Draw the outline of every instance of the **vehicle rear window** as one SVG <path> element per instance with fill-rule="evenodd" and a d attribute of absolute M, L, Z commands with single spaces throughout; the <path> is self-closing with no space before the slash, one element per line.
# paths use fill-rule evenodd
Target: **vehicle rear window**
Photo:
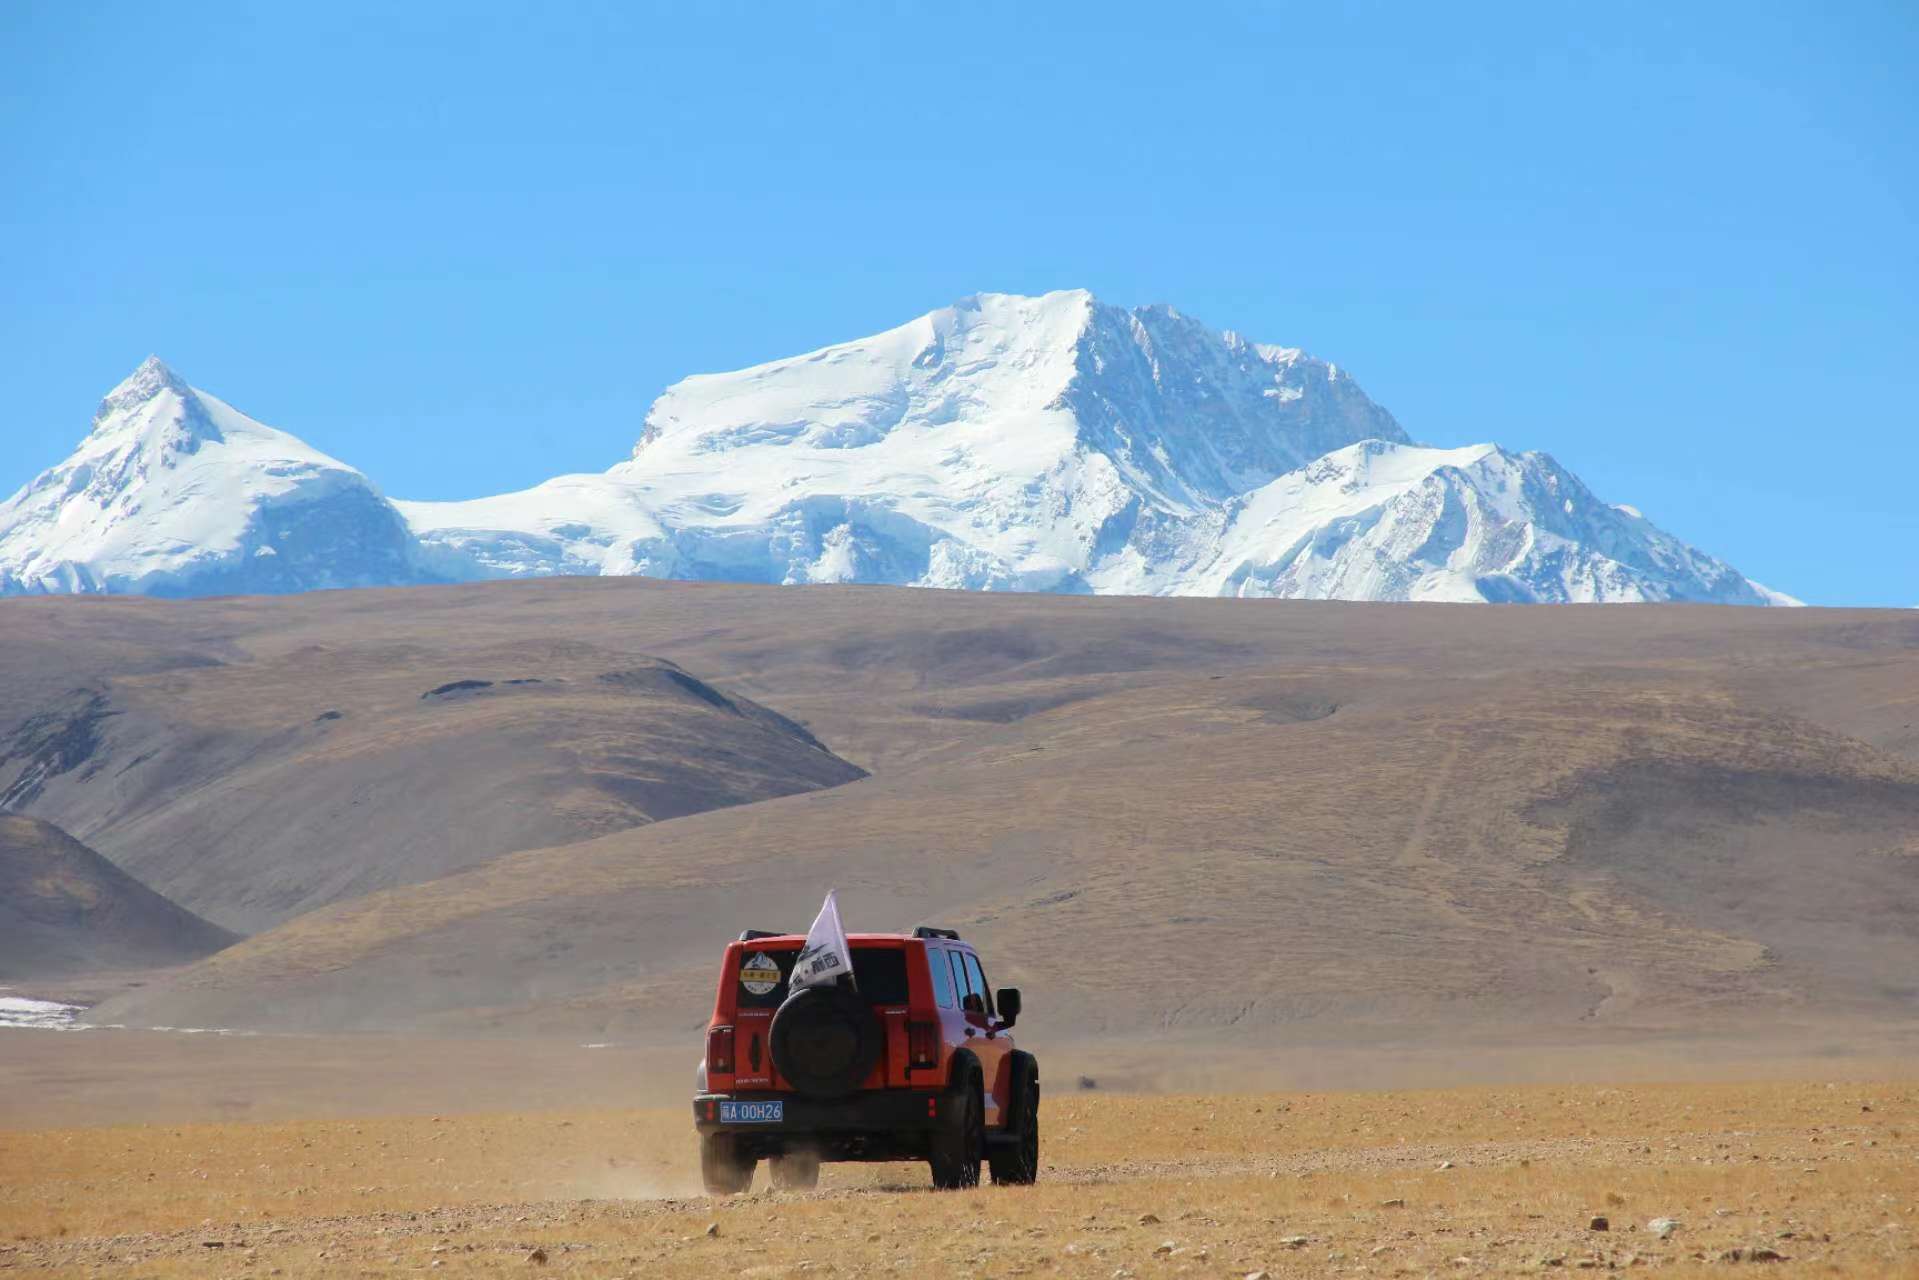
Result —
<path fill-rule="evenodd" d="M 855 982 L 868 1003 L 875 1005 L 903 1005 L 909 1003 L 909 993 L 905 952 L 899 948 L 877 949 L 856 949 L 853 953 Z"/>
<path fill-rule="evenodd" d="M 798 953 L 796 947 L 756 948 L 750 945 L 742 949 L 739 971 L 735 974 L 739 1008 L 773 1008 L 783 1003 L 789 993 L 790 975 Z M 903 1005 L 910 1002 L 905 952 L 897 947 L 857 947 L 853 948 L 854 979 L 859 990 L 870 1005 Z"/>

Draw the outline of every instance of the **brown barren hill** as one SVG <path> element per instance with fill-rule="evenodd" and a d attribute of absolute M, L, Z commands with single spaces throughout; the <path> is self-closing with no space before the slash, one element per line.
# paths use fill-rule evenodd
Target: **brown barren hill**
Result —
<path fill-rule="evenodd" d="M 51 824 L 29 818 L 0 814 L 0 979 L 65 977 L 87 972 L 172 965 L 202 957 L 233 942 L 235 937 L 157 894 Z"/>
<path fill-rule="evenodd" d="M 854 782 L 508 852 L 433 881 L 394 887 L 312 911 L 102 1011 L 116 1019 L 231 1026 L 488 1029 L 672 1038 L 704 1017 L 716 944 L 742 927 L 801 927 L 824 888 L 838 887 L 852 928 L 951 923 L 986 946 L 997 982 L 1022 985 L 1052 1034 L 1300 1040 L 1694 1031 L 1910 1021 L 1919 953 L 1919 618 L 1894 612 L 1643 606 L 1515 608 L 994 596 L 878 588 L 776 588 L 615 580 L 557 581 L 128 608 L 93 635 L 132 645 L 141 634 L 218 632 L 249 664 L 114 679 L 160 708 L 206 716 L 211 689 L 229 680 L 255 690 L 245 707 L 316 697 L 316 646 L 336 664 L 380 663 L 383 680 L 521 666 L 534 651 L 572 680 L 650 653 L 800 720 L 837 755 L 869 772 Z M 88 620 L 85 602 L 36 605 L 69 626 Z M 288 819 L 324 843 L 320 808 Z"/>
<path fill-rule="evenodd" d="M 490 622 L 450 615 L 419 639 L 405 633 L 415 603 L 393 592 L 329 593 L 328 625 L 304 633 L 258 601 L 218 601 L 155 612 L 120 601 L 10 601 L 0 606 L 9 643 L 0 655 L 0 675 L 19 673 L 0 698 L 0 806 L 54 820 L 175 900 L 227 927 L 251 932 L 329 903 L 456 872 L 517 849 L 564 843 L 713 808 L 844 783 L 862 775 L 793 721 L 628 643 L 582 644 L 561 621 L 531 613 Z"/>

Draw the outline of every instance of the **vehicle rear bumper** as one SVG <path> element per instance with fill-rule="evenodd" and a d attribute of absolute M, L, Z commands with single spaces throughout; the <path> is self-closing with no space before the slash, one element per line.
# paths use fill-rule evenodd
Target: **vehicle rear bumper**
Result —
<path fill-rule="evenodd" d="M 889 1089 L 864 1091 L 841 1099 L 822 1100 L 791 1093 L 753 1091 L 699 1094 L 693 1101 L 695 1127 L 702 1133 L 845 1135 L 914 1133 L 933 1130 L 941 1125 L 947 1095 L 935 1090 Z M 721 1101 L 763 1102 L 777 1101 L 783 1104 L 781 1120 L 771 1122 L 725 1123 L 719 1119 Z"/>

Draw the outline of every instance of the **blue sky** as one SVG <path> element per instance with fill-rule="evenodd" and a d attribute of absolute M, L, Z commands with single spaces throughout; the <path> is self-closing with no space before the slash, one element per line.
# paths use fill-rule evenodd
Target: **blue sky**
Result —
<path fill-rule="evenodd" d="M 448 498 L 500 491 L 624 458 L 653 395 L 678 376 L 753 363 L 879 330 L 975 291 L 1087 287 L 1113 303 L 1169 302 L 1212 323 L 1337 360 L 1421 440 L 1546 449 L 1594 486 L 1767 583 L 1817 603 L 1919 604 L 1919 6 L 1858 4 L 1168 5 L 385 5 L 5 4 L 0 14 L 0 490 L 10 490 L 72 449 L 101 394 L 152 351 L 204 388 L 363 469 L 395 497 Z"/>

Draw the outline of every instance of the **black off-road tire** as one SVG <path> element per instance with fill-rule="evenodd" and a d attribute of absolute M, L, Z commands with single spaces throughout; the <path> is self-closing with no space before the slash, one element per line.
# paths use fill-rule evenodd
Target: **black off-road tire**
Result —
<path fill-rule="evenodd" d="M 701 1139 L 701 1164 L 703 1183 L 707 1194 L 715 1196 L 744 1194 L 751 1186 L 757 1159 L 740 1154 L 732 1137 L 726 1134 L 702 1134 Z"/>
<path fill-rule="evenodd" d="M 768 1164 L 771 1185 L 777 1190 L 801 1191 L 814 1190 L 818 1184 L 821 1162 L 817 1152 L 793 1152 L 770 1158 Z"/>
<path fill-rule="evenodd" d="M 1039 1086 L 1036 1070 L 1020 1072 L 1014 1079 L 1016 1140 L 994 1148 L 989 1158 L 992 1181 L 997 1185 L 1030 1185 L 1036 1182 L 1039 1171 Z"/>
<path fill-rule="evenodd" d="M 976 1073 L 968 1076 L 960 1086 L 943 1100 L 942 1109 L 946 1123 L 934 1136 L 929 1157 L 933 1185 L 939 1190 L 963 1190 L 979 1186 L 985 1141 L 980 1080 Z"/>

